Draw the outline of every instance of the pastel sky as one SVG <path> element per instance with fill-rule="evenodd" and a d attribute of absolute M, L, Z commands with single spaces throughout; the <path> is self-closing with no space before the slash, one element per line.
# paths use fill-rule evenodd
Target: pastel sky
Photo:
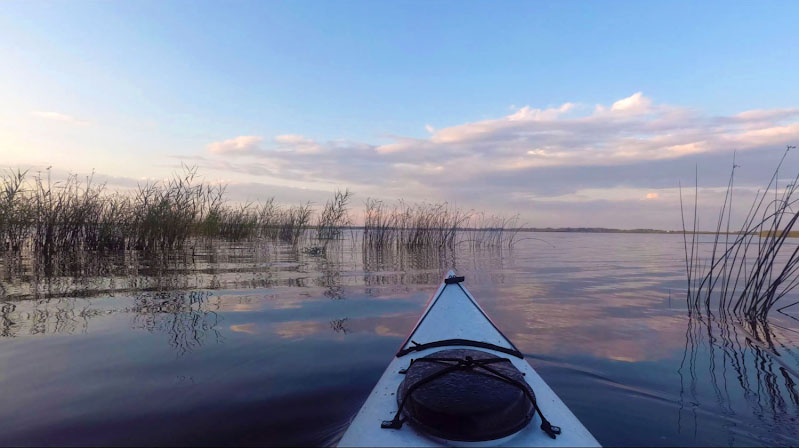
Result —
<path fill-rule="evenodd" d="M 692 184 L 698 166 L 703 201 L 712 206 L 722 198 L 735 150 L 741 199 L 765 183 L 787 144 L 799 144 L 799 2 L 651 2 L 275 1 L 118 1 L 0 1 L 0 167 L 53 167 L 54 172 L 95 173 L 112 187 L 130 187 L 143 180 L 166 177 L 183 163 L 198 165 L 205 179 L 229 183 L 230 199 L 243 201 L 276 196 L 281 202 L 324 201 L 334 187 L 353 189 L 357 208 L 366 197 L 420 201 L 448 201 L 458 206 L 520 216 L 528 225 L 675 228 L 680 226 L 677 182 Z M 784 171 L 794 173 L 799 165 L 791 158 Z"/>

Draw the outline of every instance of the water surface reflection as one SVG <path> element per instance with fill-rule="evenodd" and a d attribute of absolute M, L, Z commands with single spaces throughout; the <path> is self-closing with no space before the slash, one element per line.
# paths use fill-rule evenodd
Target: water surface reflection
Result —
<path fill-rule="evenodd" d="M 464 274 L 473 293 L 544 377 L 602 443 L 610 445 L 796 445 L 799 410 L 797 388 L 799 365 L 797 322 L 789 314 L 755 326 L 687 314 L 680 292 L 685 282 L 681 237 L 664 235 L 537 234 L 548 243 L 525 239 L 510 251 L 377 251 L 361 249 L 356 238 L 330 244 L 323 252 L 276 244 L 199 244 L 182 253 L 159 257 L 130 253 L 120 257 L 79 257 L 38 265 L 23 257 L 0 260 L 0 395 L 10 398 L 0 403 L 0 444 L 191 444 L 195 445 L 334 444 L 391 358 L 446 270 L 453 268 Z"/>

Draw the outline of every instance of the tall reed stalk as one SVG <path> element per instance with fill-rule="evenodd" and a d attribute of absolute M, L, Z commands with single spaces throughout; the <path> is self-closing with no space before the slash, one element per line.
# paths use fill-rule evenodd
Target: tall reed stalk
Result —
<path fill-rule="evenodd" d="M 775 307 L 799 285 L 799 244 L 786 244 L 799 218 L 799 212 L 796 208 L 797 198 L 795 194 L 799 185 L 799 172 L 784 186 L 778 186 L 779 171 L 793 146 L 787 146 L 766 187 L 758 191 L 738 231 L 730 232 L 733 201 L 735 171 L 738 167 L 734 158 L 724 200 L 720 209 L 708 255 L 702 254 L 698 232 L 698 180 L 695 189 L 693 227 L 692 232 L 686 229 L 681 186 L 680 196 L 688 292 L 687 298 L 689 309 L 693 312 L 712 314 L 715 307 L 721 315 L 734 315 L 751 320 L 764 320 Z M 797 304 L 798 301 L 779 307 L 780 311 Z M 718 306 L 711 306 L 716 301 Z"/>
<path fill-rule="evenodd" d="M 9 172 L 0 178 L 0 252 L 9 250 L 14 251 L 21 250 L 30 232 L 30 223 L 32 219 L 32 211 L 30 202 L 23 189 L 26 172 L 18 170 Z"/>
<path fill-rule="evenodd" d="M 345 189 L 344 191 L 336 190 L 332 199 L 327 201 L 320 215 L 317 220 L 316 230 L 318 239 L 323 240 L 328 240 L 338 238 L 341 234 L 344 227 L 348 226 L 351 222 L 348 215 L 348 205 L 352 195 L 350 191 Z"/>

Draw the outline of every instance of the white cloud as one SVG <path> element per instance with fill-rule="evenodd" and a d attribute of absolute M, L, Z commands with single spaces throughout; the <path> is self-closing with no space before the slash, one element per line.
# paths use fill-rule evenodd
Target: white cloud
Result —
<path fill-rule="evenodd" d="M 795 117 L 799 112 L 799 108 L 785 108 L 781 109 L 776 109 L 766 110 L 760 109 L 745 111 L 737 114 L 733 116 L 733 119 L 741 121 L 757 122 L 764 121 L 778 121 L 783 119 Z"/>
<path fill-rule="evenodd" d="M 435 132 L 435 128 L 429 124 L 426 124 L 425 127 L 426 131 L 431 134 L 434 134 Z"/>
<path fill-rule="evenodd" d="M 710 116 L 690 108 L 656 103 L 639 92 L 593 110 L 570 102 L 551 108 L 521 107 L 505 116 L 437 129 L 425 126 L 431 136 L 424 138 L 398 136 L 382 145 L 348 141 L 320 141 L 296 134 L 279 135 L 268 144 L 259 137 L 240 137 L 209 145 L 211 153 L 226 153 L 227 169 L 251 174 L 262 173 L 290 182 L 303 182 L 307 185 L 357 185 L 361 193 L 394 197 L 475 200 L 479 197 L 495 197 L 491 204 L 507 206 L 509 198 L 535 191 L 540 202 L 541 195 L 556 194 L 568 201 L 573 200 L 567 195 L 579 189 L 633 188 L 633 192 L 623 200 L 638 201 L 650 194 L 660 194 L 652 206 L 665 200 L 658 188 L 673 187 L 681 176 L 692 176 L 694 166 L 675 165 L 681 160 L 705 160 L 708 164 L 727 166 L 735 149 L 742 159 L 746 153 L 768 148 L 778 151 L 785 145 L 799 143 L 799 108 L 748 111 L 726 116 Z M 766 166 L 761 157 L 752 157 L 747 166 Z M 235 156 L 251 156 L 247 161 L 235 162 Z M 665 166 L 672 167 L 669 175 L 663 172 Z"/>
<path fill-rule="evenodd" d="M 519 109 L 514 113 L 508 116 L 507 119 L 511 121 L 529 120 L 532 121 L 543 121 L 556 119 L 561 115 L 566 113 L 574 109 L 575 104 L 571 103 L 565 103 L 558 108 L 538 109 L 534 109 L 529 106 L 525 106 Z"/>
<path fill-rule="evenodd" d="M 208 145 L 208 149 L 211 153 L 218 154 L 252 154 L 260 151 L 259 145 L 263 140 L 263 138 L 259 136 L 240 136 L 229 139 L 223 141 L 213 142 Z"/>
<path fill-rule="evenodd" d="M 651 104 L 651 100 L 643 96 L 642 92 L 638 92 L 628 97 L 615 101 L 611 107 L 612 112 L 639 113 L 646 112 L 649 108 Z"/>
<path fill-rule="evenodd" d="M 312 139 L 310 139 L 301 135 L 293 134 L 286 134 L 282 135 L 278 135 L 273 139 L 278 143 L 289 145 L 311 144 L 314 143 Z"/>
<path fill-rule="evenodd" d="M 284 135 L 279 135 L 274 138 L 274 141 L 278 144 L 280 148 L 291 151 L 294 151 L 301 154 L 317 154 L 325 150 L 325 148 L 312 139 L 301 135 L 293 134 L 286 134 Z"/>
<path fill-rule="evenodd" d="M 57 112 L 49 111 L 40 111 L 32 111 L 31 114 L 32 115 L 39 118 L 66 123 L 74 125 L 87 125 L 88 121 L 78 119 L 69 115 Z"/>
<path fill-rule="evenodd" d="M 293 134 L 285 134 L 274 137 L 272 145 L 268 148 L 263 148 L 264 138 L 260 136 L 240 136 L 225 140 L 210 143 L 207 147 L 210 153 L 219 155 L 224 154 L 231 156 L 253 156 L 261 158 L 280 157 L 278 154 L 284 152 L 298 154 L 318 154 L 326 150 L 324 146 L 311 139 L 301 135 Z"/>

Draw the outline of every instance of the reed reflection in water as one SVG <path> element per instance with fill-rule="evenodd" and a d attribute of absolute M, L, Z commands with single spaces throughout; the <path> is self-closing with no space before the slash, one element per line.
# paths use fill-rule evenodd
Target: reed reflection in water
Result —
<path fill-rule="evenodd" d="M 157 257 L 134 252 L 115 257 L 86 256 L 38 264 L 23 256 L 0 260 L 0 392 L 12 399 L 0 405 L 0 418 L 9 423 L 0 430 L 0 444 L 74 443 L 79 444 L 335 444 L 446 271 L 452 267 L 465 276 L 476 297 L 589 429 L 605 444 L 693 445 L 792 445 L 797 439 L 798 323 L 787 314 L 755 325 L 688 312 L 679 292 L 685 283 L 681 236 L 670 235 L 535 234 L 548 243 L 524 239 L 511 250 L 478 250 L 464 245 L 456 250 L 381 250 L 361 247 L 359 235 L 329 242 L 322 251 L 302 246 L 254 242 L 201 244 Z"/>
<path fill-rule="evenodd" d="M 796 344 L 798 331 L 779 324 L 762 321 L 738 321 L 693 313 L 687 322 L 685 351 L 678 371 L 681 379 L 679 425 L 689 431 L 696 431 L 700 424 L 697 415 L 706 399 L 700 396 L 698 382 L 704 381 L 710 384 L 710 389 L 704 391 L 715 403 L 715 409 L 728 419 L 726 423 L 730 429 L 729 444 L 735 444 L 734 418 L 739 413 L 749 413 L 766 430 L 773 431 L 774 438 L 771 443 L 790 445 L 795 444 L 799 435 L 799 393 L 795 382 L 799 375 L 799 354 Z"/>
<path fill-rule="evenodd" d="M 180 355 L 211 341 L 218 343 L 225 339 L 218 329 L 221 318 L 209 303 L 210 291 L 170 291 L 168 292 L 146 292 L 125 301 L 129 306 L 96 307 L 92 299 L 80 298 L 66 298 L 29 300 L 0 303 L 0 337 L 9 338 L 42 335 L 65 335 L 89 332 L 89 321 L 97 317 L 119 314 L 132 316 L 129 328 L 168 335 L 168 344 Z"/>

